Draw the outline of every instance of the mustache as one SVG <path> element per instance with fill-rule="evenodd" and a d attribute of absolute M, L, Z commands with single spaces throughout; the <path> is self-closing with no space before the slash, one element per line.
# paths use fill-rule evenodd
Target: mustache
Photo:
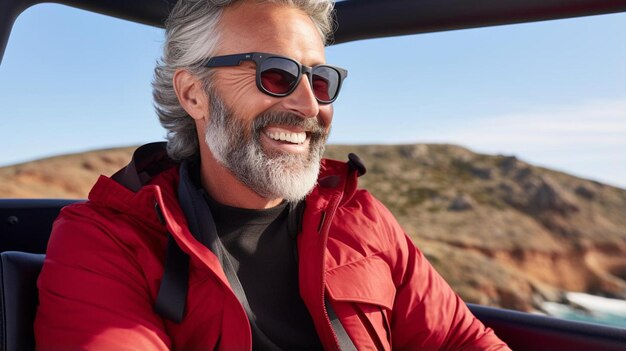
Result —
<path fill-rule="evenodd" d="M 303 129 L 314 138 L 320 138 L 326 135 L 326 126 L 321 123 L 317 117 L 303 118 L 291 112 L 267 112 L 259 115 L 253 122 L 253 129 L 256 135 L 264 128 L 270 125 L 278 125 L 299 127 Z"/>

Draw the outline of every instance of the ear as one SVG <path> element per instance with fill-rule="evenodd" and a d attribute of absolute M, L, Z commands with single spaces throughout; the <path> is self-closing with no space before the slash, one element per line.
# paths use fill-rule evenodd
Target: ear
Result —
<path fill-rule="evenodd" d="M 192 118 L 197 121 L 207 118 L 208 110 L 208 98 L 205 91 L 204 92 L 203 82 L 186 70 L 180 69 L 175 72 L 173 79 L 173 85 L 178 99 L 181 105 Z"/>

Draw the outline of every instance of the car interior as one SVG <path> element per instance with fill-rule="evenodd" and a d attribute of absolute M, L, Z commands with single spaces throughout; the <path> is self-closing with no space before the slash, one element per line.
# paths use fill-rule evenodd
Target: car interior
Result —
<path fill-rule="evenodd" d="M 377 38 L 518 23 L 622 12 L 626 12 L 626 0 L 482 0 L 468 1 L 458 0 L 350 0 L 335 2 L 337 29 L 332 42 L 337 43 Z M 78 200 L 50 199 L 0 199 L 0 330 L 0 350 L 35 350 L 33 323 L 37 305 L 37 276 L 42 266 L 52 225 L 61 208 Z M 626 327 L 620 328 L 560 319 L 541 315 L 470 304 L 470 309 L 485 325 L 492 328 L 513 350 L 626 350 Z M 176 0 L 57 0 L 62 4 L 152 26 L 163 27 L 163 22 Z M 0 0 L 0 63 L 15 19 L 27 8 L 43 1 L 35 0 Z"/>

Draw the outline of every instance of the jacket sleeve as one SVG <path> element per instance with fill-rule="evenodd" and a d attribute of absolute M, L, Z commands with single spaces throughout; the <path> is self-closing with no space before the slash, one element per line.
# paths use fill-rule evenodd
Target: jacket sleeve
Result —
<path fill-rule="evenodd" d="M 36 315 L 35 328 L 37 350 L 169 350 L 170 340 L 165 332 L 163 322 L 153 311 L 152 299 L 146 279 L 130 248 L 110 233 L 106 226 L 94 219 L 95 214 L 83 205 L 65 209 L 54 224 L 43 268 L 38 281 L 40 304 Z"/>
<path fill-rule="evenodd" d="M 491 329 L 485 327 L 471 312 L 466 305 L 437 272 L 402 229 L 393 216 L 382 204 L 376 201 L 379 210 L 394 241 L 392 264 L 392 275 L 397 289 L 391 319 L 393 350 L 509 350 L 505 343 L 500 340 Z"/>

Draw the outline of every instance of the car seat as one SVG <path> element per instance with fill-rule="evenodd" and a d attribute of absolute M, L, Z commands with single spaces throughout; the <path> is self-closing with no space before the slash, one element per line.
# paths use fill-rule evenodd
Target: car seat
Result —
<path fill-rule="evenodd" d="M 45 255 L 13 251 L 8 251 L 0 253 L 0 307 L 1 311 L 0 328 L 0 350 L 18 351 L 35 349 L 34 330 L 33 325 L 38 302 L 37 278 L 41 270 Z"/>

